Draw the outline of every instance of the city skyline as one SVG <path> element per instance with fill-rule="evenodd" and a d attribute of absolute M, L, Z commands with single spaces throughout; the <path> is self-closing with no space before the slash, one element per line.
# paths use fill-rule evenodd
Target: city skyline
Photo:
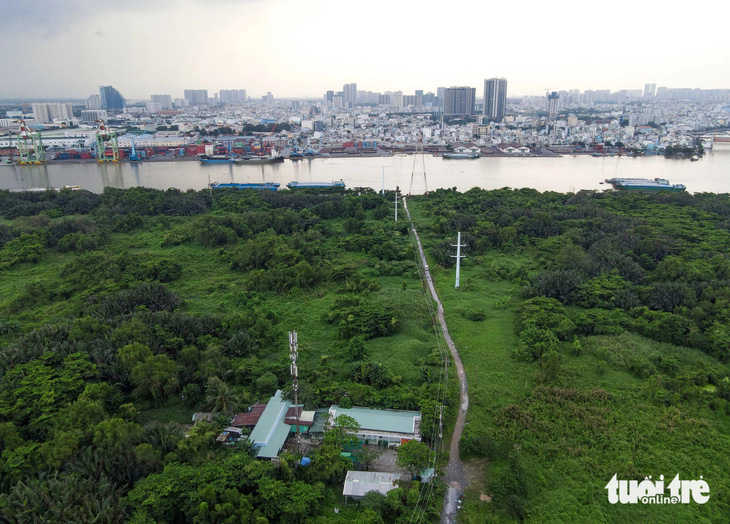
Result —
<path fill-rule="evenodd" d="M 77 0 L 59 3 L 43 0 L 30 4 L 6 4 L 0 24 L 0 46 L 8 51 L 3 56 L 4 70 L 11 72 L 0 79 L 0 98 L 85 98 L 97 92 L 100 85 L 112 85 L 129 99 L 149 99 L 151 94 L 166 93 L 178 98 L 184 89 L 244 89 L 255 99 L 271 91 L 276 98 L 318 98 L 328 90 L 355 81 L 360 89 L 376 92 L 434 90 L 440 86 L 480 86 L 484 78 L 507 77 L 510 97 L 545 94 L 545 89 L 641 89 L 648 81 L 659 86 L 721 89 L 730 87 L 730 52 L 722 41 L 722 17 L 711 17 L 695 28 L 670 11 L 619 0 L 609 9 L 571 0 L 557 4 L 525 2 L 519 9 L 462 0 L 452 3 L 444 16 L 422 4 L 396 4 L 375 0 L 353 14 L 333 0 L 292 1 L 282 0 L 150 2 L 131 0 L 122 5 L 87 4 Z M 505 24 L 490 24 L 488 48 L 479 31 L 467 32 L 457 14 L 468 12 L 470 19 L 504 20 Z M 632 20 L 650 20 L 654 32 L 637 30 L 635 24 L 608 24 L 603 32 L 601 24 L 611 12 L 630 12 Z"/>

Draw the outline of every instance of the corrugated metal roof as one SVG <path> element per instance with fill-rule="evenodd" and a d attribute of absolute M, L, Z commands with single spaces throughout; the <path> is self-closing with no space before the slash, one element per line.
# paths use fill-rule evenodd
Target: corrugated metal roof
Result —
<path fill-rule="evenodd" d="M 275 395 L 268 402 L 258 422 L 248 438 L 253 441 L 255 447 L 259 448 L 257 457 L 266 458 L 272 458 L 277 456 L 283 445 L 289 433 L 290 427 L 284 423 L 284 417 L 290 405 L 289 403 L 281 398 L 281 391 L 277 391 Z"/>
<path fill-rule="evenodd" d="M 376 472 L 364 471 L 348 471 L 346 477 L 343 490 L 343 496 L 363 497 L 367 492 L 376 491 L 384 495 L 396 487 L 393 482 L 400 479 L 408 480 L 407 476 L 395 473 Z"/>
<path fill-rule="evenodd" d="M 335 417 L 342 415 L 346 415 L 352 417 L 360 426 L 361 430 L 372 430 L 392 432 L 412 434 L 415 430 L 416 424 L 416 419 L 421 417 L 420 412 L 410 411 L 380 410 L 365 408 L 341 408 L 338 406 L 332 406 L 329 411 Z"/>
<path fill-rule="evenodd" d="M 231 426 L 239 427 L 250 426 L 255 426 L 258 422 L 262 414 L 266 407 L 266 404 L 261 404 L 257 403 L 252 407 L 250 412 L 240 413 L 236 415 L 231 423 Z"/>

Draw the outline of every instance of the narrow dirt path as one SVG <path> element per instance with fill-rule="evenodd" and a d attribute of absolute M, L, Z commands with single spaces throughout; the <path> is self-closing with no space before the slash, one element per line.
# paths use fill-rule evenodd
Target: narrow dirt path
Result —
<path fill-rule="evenodd" d="M 445 319 L 443 306 L 439 298 L 432 280 L 421 242 L 407 206 L 407 198 L 403 197 L 403 205 L 411 224 L 411 228 L 415 236 L 426 278 L 432 296 L 437 305 L 437 314 L 445 340 L 455 363 L 460 385 L 460 405 L 452 437 L 445 481 L 448 487 L 445 496 L 441 522 L 445 524 L 455 523 L 456 519 L 457 503 L 466 485 L 466 474 L 459 457 L 458 444 L 463 432 L 468 405 L 468 395 L 467 380 L 463 365 L 458 352 L 449 334 Z"/>

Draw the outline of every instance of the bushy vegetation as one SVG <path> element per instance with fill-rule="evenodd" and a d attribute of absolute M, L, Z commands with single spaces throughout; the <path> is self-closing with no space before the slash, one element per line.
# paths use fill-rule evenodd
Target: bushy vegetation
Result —
<path fill-rule="evenodd" d="M 316 468 L 297 467 L 299 457 L 285 453 L 278 468 L 251 458 L 250 447 L 220 447 L 214 440 L 231 415 L 281 389 L 289 396 L 288 330 L 298 330 L 300 343 L 300 399 L 308 410 L 343 402 L 365 406 L 424 410 L 436 416 L 434 407 L 441 361 L 433 356 L 434 338 L 406 227 L 383 220 L 382 198 L 374 194 L 210 192 L 108 188 L 100 196 L 83 191 L 32 193 L 0 192 L 0 368 L 0 520 L 11 522 L 44 521 L 166 522 L 302 522 L 340 504 L 332 486 L 340 486 L 350 462 L 340 456 L 342 443 L 327 441 L 313 458 Z M 366 508 L 375 521 L 397 522 L 410 518 L 422 486 L 405 482 L 380 506 Z M 216 411 L 215 423 L 190 425 L 193 411 Z M 434 497 L 426 513 L 433 519 L 440 501 Z"/>
<path fill-rule="evenodd" d="M 575 194 L 541 193 L 529 189 L 484 191 L 476 188 L 464 193 L 442 189 L 409 204 L 432 260 L 432 272 L 443 301 L 451 333 L 466 365 L 470 396 L 468 423 L 460 444 L 460 455 L 475 469 L 486 459 L 490 461 L 482 481 L 470 486 L 463 522 L 519 521 L 550 522 L 662 522 L 723 520 L 730 507 L 723 493 L 730 485 L 726 471 L 730 466 L 728 381 L 730 341 L 727 336 L 729 276 L 728 262 L 730 202 L 726 195 L 676 193 L 651 195 L 585 191 Z M 654 506 L 609 504 L 603 487 L 615 473 L 621 479 L 642 481 L 648 475 L 673 477 L 678 471 L 683 478 L 711 478 L 712 499 L 706 504 Z M 466 246 L 459 291 L 453 290 L 449 244 L 454 244 L 457 230 Z M 484 310 L 487 318 L 474 324 L 468 311 Z M 489 494 L 492 503 L 479 501 L 480 494 Z"/>

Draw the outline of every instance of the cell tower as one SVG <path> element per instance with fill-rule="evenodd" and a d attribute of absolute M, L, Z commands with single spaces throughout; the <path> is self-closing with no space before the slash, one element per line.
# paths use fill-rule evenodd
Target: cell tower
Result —
<path fill-rule="evenodd" d="M 103 120 L 97 120 L 98 128 L 96 134 L 97 162 L 117 162 L 119 159 L 119 151 L 116 133 L 106 126 Z M 106 151 L 107 141 L 111 147 L 112 151 L 111 155 L 107 155 Z"/>
<path fill-rule="evenodd" d="M 423 145 L 422 138 L 420 138 L 416 145 L 416 149 L 414 153 L 414 159 L 412 172 L 411 176 L 408 196 L 411 197 L 414 179 L 415 178 L 423 178 L 425 195 L 428 196 L 427 179 L 425 165 L 425 155 L 423 149 Z"/>
<path fill-rule="evenodd" d="M 293 391 L 295 414 L 296 431 L 297 451 L 298 453 L 300 449 L 300 430 L 299 417 L 300 419 L 299 411 L 300 409 L 298 403 L 298 372 L 296 362 L 298 350 L 297 335 L 296 331 L 289 332 L 290 356 L 291 363 L 290 368 L 293 384 Z"/>
<path fill-rule="evenodd" d="M 45 152 L 42 143 L 40 131 L 35 133 L 31 132 L 29 127 L 24 120 L 17 120 L 13 123 L 19 123 L 20 127 L 17 139 L 17 143 L 20 159 L 18 163 L 22 165 L 31 164 L 42 164 L 45 160 Z"/>

